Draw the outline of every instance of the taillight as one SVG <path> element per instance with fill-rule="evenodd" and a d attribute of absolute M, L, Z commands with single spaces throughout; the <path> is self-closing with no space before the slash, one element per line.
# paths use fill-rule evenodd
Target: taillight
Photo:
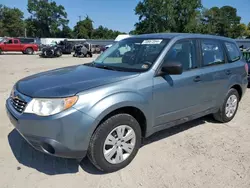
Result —
<path fill-rule="evenodd" d="M 249 63 L 245 63 L 245 69 L 248 74 L 249 67 L 248 64 Z"/>

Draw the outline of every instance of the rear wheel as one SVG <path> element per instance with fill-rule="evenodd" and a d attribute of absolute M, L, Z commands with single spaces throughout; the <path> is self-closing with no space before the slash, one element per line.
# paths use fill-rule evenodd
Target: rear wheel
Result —
<path fill-rule="evenodd" d="M 217 113 L 213 114 L 214 118 L 218 121 L 224 123 L 231 121 L 234 117 L 237 111 L 240 97 L 239 98 L 239 94 L 237 90 L 233 88 L 231 88 L 228 93 L 226 97 L 224 102 Z"/>
<path fill-rule="evenodd" d="M 0 47 L 0 56 L 2 53 L 2 49 Z"/>
<path fill-rule="evenodd" d="M 31 55 L 35 52 L 34 51 L 32 48 L 28 48 L 25 50 L 25 54 Z"/>
<path fill-rule="evenodd" d="M 141 131 L 139 123 L 137 122 L 135 118 L 128 114 L 118 114 L 111 117 L 102 123 L 97 129 L 93 135 L 91 139 L 88 152 L 88 156 L 90 160 L 96 167 L 102 171 L 110 172 L 116 171 L 123 168 L 129 164 L 133 159 L 137 153 L 139 148 L 141 144 Z"/>

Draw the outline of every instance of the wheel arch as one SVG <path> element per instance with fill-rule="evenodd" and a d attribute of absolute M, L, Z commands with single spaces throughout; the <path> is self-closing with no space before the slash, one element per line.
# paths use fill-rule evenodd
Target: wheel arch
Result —
<path fill-rule="evenodd" d="M 109 118 L 115 115 L 125 113 L 123 114 L 128 114 L 135 118 L 139 124 L 142 132 L 142 137 L 145 137 L 147 129 L 147 120 L 145 115 L 143 111 L 137 107 L 133 106 L 123 106 L 108 112 L 108 113 L 106 112 L 105 114 L 99 122 L 96 128 L 97 129 L 99 125 L 105 121 Z"/>
<path fill-rule="evenodd" d="M 230 89 L 234 89 L 238 92 L 239 96 L 239 100 L 241 100 L 243 93 L 242 87 L 238 84 L 236 84 L 232 86 L 231 85 Z"/>
<path fill-rule="evenodd" d="M 34 48 L 31 46 L 26 46 L 28 47 L 24 47 L 24 49 L 25 53 L 27 49 L 32 49 L 34 52 Z"/>

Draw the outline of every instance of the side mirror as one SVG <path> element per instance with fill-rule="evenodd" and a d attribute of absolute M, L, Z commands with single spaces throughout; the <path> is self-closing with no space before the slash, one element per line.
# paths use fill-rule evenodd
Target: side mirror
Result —
<path fill-rule="evenodd" d="M 182 74 L 183 70 L 182 64 L 178 62 L 169 62 L 165 64 L 161 69 L 160 75 L 168 74 L 171 75 L 178 75 Z"/>
<path fill-rule="evenodd" d="M 7 44 L 7 42 L 4 42 L 4 44 Z"/>

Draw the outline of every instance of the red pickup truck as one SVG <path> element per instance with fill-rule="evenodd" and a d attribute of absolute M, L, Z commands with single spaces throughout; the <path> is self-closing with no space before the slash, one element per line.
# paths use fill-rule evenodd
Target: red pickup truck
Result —
<path fill-rule="evenodd" d="M 38 51 L 38 45 L 36 44 L 22 44 L 19 39 L 13 38 L 5 38 L 0 41 L 0 54 L 4 51 L 8 52 L 9 51 L 19 51 L 23 53 L 24 54 L 28 54 L 30 55 L 34 53 L 34 51 Z"/>

